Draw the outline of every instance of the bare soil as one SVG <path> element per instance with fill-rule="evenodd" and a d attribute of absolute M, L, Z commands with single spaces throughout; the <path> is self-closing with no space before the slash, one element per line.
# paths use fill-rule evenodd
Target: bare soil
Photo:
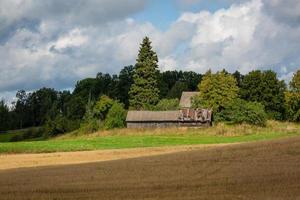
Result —
<path fill-rule="evenodd" d="M 172 153 L 186 151 L 196 150 L 208 148 L 217 146 L 232 145 L 230 144 L 214 144 L 210 145 L 194 145 L 166 147 L 159 147 L 137 148 L 126 149 L 104 150 L 89 151 L 67 152 L 50 153 L 20 154 L 0 154 L 0 170 L 9 169 L 29 167 L 50 166 L 59 165 L 74 164 L 96 162 L 122 159 L 142 157 Z"/>
<path fill-rule="evenodd" d="M 41 200 L 60 199 L 98 199 L 113 200 L 117 199 L 124 200 L 147 199 L 181 200 L 186 199 L 268 199 L 300 199 L 300 137 L 263 142 L 220 146 L 167 154 L 102 162 L 57 166 L 0 170 L 0 199 L 37 199 Z"/>

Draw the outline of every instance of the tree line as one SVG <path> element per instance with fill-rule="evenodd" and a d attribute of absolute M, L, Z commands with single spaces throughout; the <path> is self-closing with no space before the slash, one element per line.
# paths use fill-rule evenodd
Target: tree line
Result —
<path fill-rule="evenodd" d="M 201 107 L 211 107 L 215 113 L 219 113 L 218 119 L 229 120 L 230 111 L 245 110 L 251 108 L 259 106 L 263 109 L 268 119 L 296 121 L 300 122 L 300 69 L 295 73 L 290 83 L 286 85 L 284 81 L 278 79 L 277 74 L 271 70 L 264 71 L 256 70 L 243 75 L 237 71 L 232 74 L 224 70 L 215 74 L 209 71 L 205 74 L 201 74 L 191 71 L 171 71 L 159 72 L 158 67 L 158 58 L 151 46 L 151 41 L 146 37 L 142 42 L 135 66 L 126 66 L 117 74 L 98 73 L 95 78 L 87 78 L 77 82 L 73 91 L 60 91 L 50 88 L 42 88 L 33 92 L 28 92 L 21 90 L 16 93 L 16 99 L 10 109 L 4 101 L 0 101 L 0 131 L 37 126 L 47 127 L 47 131 L 53 135 L 87 127 L 91 130 L 96 130 L 102 127 L 110 128 L 124 126 L 124 118 L 127 109 L 150 110 L 165 110 L 178 108 L 178 104 L 182 91 L 200 91 L 200 96 L 194 100 L 194 105 Z M 245 103 L 253 103 L 249 107 L 239 108 L 232 104 L 233 100 L 238 104 L 249 105 Z"/>

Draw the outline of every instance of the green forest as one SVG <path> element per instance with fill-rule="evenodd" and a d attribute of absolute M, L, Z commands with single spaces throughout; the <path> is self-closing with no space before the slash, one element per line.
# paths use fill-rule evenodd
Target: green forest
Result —
<path fill-rule="evenodd" d="M 77 82 L 73 91 L 58 91 L 52 88 L 42 88 L 30 93 L 20 89 L 16 94 L 16 99 L 10 107 L 2 100 L 0 104 L 0 131 L 4 132 L 9 130 L 22 129 L 30 127 L 40 127 L 37 132 L 27 137 L 50 137 L 76 130 L 88 133 L 103 129 L 121 128 L 126 126 L 125 121 L 127 109 L 138 110 L 170 110 L 177 109 L 182 91 L 200 91 L 199 96 L 193 99 L 193 107 L 209 108 L 213 109 L 215 123 L 221 121 L 234 124 L 239 123 L 245 123 L 264 126 L 267 119 L 300 122 L 300 70 L 295 72 L 289 84 L 279 79 L 275 71 L 269 70 L 264 71 L 258 70 L 252 71 L 247 74 L 242 74 L 238 71 L 231 73 L 224 70 L 215 73 L 208 70 L 204 75 L 191 71 L 168 71 L 160 72 L 158 68 L 158 57 L 152 48 L 150 39 L 146 36 L 141 44 L 135 65 L 125 67 L 117 74 L 98 73 L 94 78 L 86 78 Z"/>

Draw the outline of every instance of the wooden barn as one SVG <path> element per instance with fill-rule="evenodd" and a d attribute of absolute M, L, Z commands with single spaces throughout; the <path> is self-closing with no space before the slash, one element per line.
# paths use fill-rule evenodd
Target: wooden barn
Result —
<path fill-rule="evenodd" d="M 191 98 L 199 93 L 197 92 L 183 92 L 180 101 L 180 110 L 166 111 L 128 111 L 126 122 L 128 128 L 140 128 L 163 127 L 180 127 L 178 126 L 184 127 L 188 127 L 195 126 L 193 127 L 207 126 L 211 126 L 212 116 L 212 111 L 208 109 L 195 109 L 191 108 Z"/>
<path fill-rule="evenodd" d="M 178 121 L 180 114 L 180 110 L 175 110 L 177 111 L 128 111 L 127 117 L 126 119 L 127 127 L 130 128 L 139 128 L 158 127 L 165 127 L 178 126 Z"/>

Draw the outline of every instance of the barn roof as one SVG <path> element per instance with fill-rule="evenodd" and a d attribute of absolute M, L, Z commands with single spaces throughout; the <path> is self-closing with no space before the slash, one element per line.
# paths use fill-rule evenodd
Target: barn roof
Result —
<path fill-rule="evenodd" d="M 178 121 L 178 120 L 180 116 L 180 111 L 178 110 L 176 111 L 128 111 L 127 117 L 126 120 L 127 122 L 140 121 L 151 121 L 155 122 L 164 121 Z"/>
<path fill-rule="evenodd" d="M 182 96 L 181 97 L 179 106 L 182 108 L 190 108 L 192 106 L 191 99 L 193 97 L 199 94 L 199 92 L 182 92 Z"/>

